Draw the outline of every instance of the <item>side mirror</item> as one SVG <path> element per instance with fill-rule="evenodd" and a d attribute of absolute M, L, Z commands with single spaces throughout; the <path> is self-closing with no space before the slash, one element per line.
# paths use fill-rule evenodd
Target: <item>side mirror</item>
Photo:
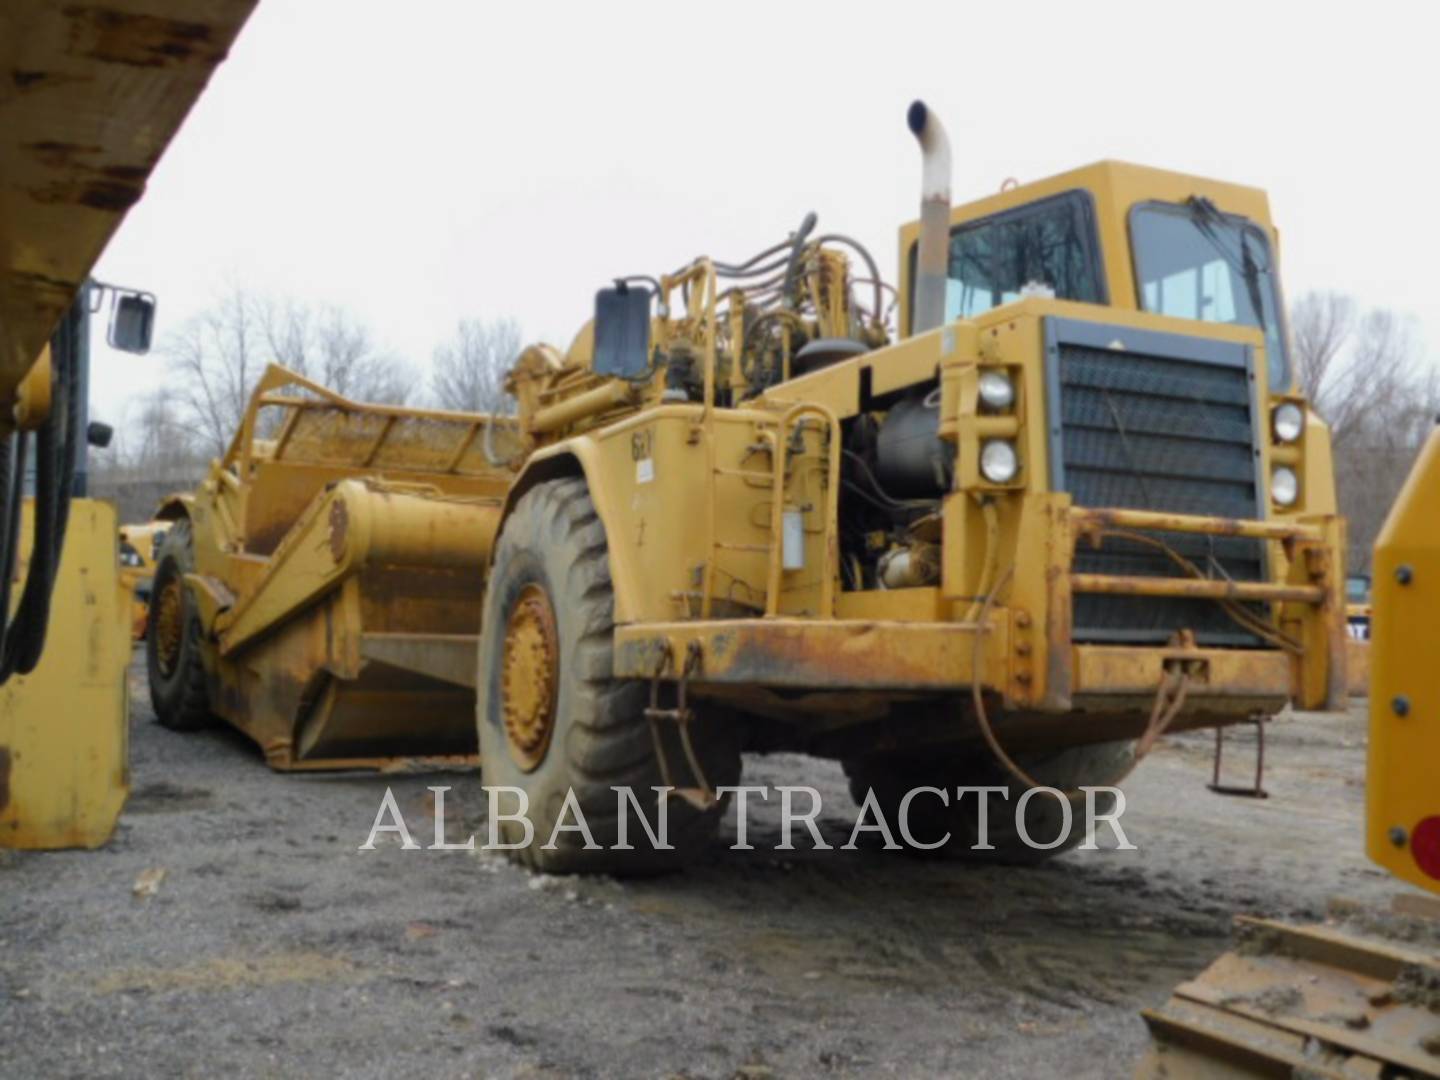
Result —
<path fill-rule="evenodd" d="M 596 295 L 594 326 L 593 370 L 598 374 L 635 378 L 644 374 L 650 365 L 650 291 L 646 288 L 619 283 L 614 287 L 599 290 Z"/>
<path fill-rule="evenodd" d="M 139 292 L 117 292 L 112 306 L 107 333 L 107 342 L 112 348 L 137 354 L 146 354 L 151 346 L 156 305 L 156 299 L 152 294 Z"/>

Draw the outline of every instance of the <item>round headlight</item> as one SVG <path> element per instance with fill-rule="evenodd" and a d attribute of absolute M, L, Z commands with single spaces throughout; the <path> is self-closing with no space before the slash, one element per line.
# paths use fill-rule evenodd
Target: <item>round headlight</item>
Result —
<path fill-rule="evenodd" d="M 1010 441 L 996 439 L 985 442 L 980 452 L 980 470 L 985 479 L 996 484 L 1006 484 L 1012 481 L 1018 473 L 1018 459 L 1014 445 Z"/>
<path fill-rule="evenodd" d="M 1283 402 L 1275 408 L 1272 418 L 1273 431 L 1277 439 L 1284 444 L 1296 441 L 1304 430 L 1304 414 L 1299 406 L 1291 402 Z"/>
<path fill-rule="evenodd" d="M 1272 472 L 1271 489 L 1272 500 L 1279 506 L 1287 507 L 1295 504 L 1298 498 L 1299 490 L 1299 481 L 1296 473 L 1287 466 L 1279 466 Z"/>
<path fill-rule="evenodd" d="M 1015 400 L 1015 391 L 1011 379 L 1004 372 L 992 369 L 984 371 L 978 377 L 978 394 L 981 401 L 988 409 L 999 411 L 1010 408 Z"/>

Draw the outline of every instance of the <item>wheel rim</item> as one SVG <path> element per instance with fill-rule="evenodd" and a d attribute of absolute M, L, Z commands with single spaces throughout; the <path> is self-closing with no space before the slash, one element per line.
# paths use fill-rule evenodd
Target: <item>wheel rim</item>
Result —
<path fill-rule="evenodd" d="M 179 664 L 183 630 L 183 604 L 182 585 L 178 578 L 172 577 L 165 584 L 154 599 L 154 609 L 153 616 L 157 661 L 162 675 L 168 677 L 173 674 Z"/>
<path fill-rule="evenodd" d="M 559 649 L 554 611 L 543 587 L 532 582 L 521 590 L 512 607 L 507 621 L 502 664 L 502 715 L 509 753 L 516 765 L 526 772 L 532 771 L 543 761 L 553 736 L 558 693 Z"/>

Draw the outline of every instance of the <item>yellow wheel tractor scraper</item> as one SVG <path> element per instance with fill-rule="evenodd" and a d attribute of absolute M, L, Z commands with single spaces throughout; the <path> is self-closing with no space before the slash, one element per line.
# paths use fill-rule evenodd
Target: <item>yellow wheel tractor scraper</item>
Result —
<path fill-rule="evenodd" d="M 278 368 L 266 373 L 227 452 L 196 492 L 168 502 L 147 644 L 152 699 L 164 724 L 189 730 L 217 715 L 251 735 L 280 770 L 372 766 L 410 757 L 480 760 L 488 783 L 525 792 L 536 839 L 505 823 L 524 860 L 548 870 L 622 870 L 693 855 L 717 823 L 717 788 L 736 782 L 742 749 L 799 751 L 841 760 L 858 792 L 873 789 L 890 819 L 913 786 L 1115 784 L 1164 730 L 1222 726 L 1296 706 L 1322 709 L 1344 702 L 1343 525 L 1336 512 L 1328 432 L 1298 391 L 1285 339 L 1275 235 L 1265 194 L 1252 188 L 1107 161 L 952 208 L 949 145 L 939 121 L 919 102 L 908 117 L 924 156 L 921 219 L 900 228 L 899 284 L 882 283 L 872 256 L 856 239 L 803 226 L 741 263 L 702 257 L 667 274 L 624 274 L 597 294 L 594 317 L 564 351 L 540 343 L 524 350 L 507 377 L 513 416 L 466 415 L 356 404 Z M 975 856 L 1033 862 L 1080 840 L 1078 832 L 1042 851 L 1024 845 L 1011 805 L 990 808 L 992 851 L 968 852 L 981 807 L 973 798 L 913 808 L 913 834 Z M 616 786 L 673 786 L 668 853 L 614 850 Z M 571 790 L 590 816 L 598 851 L 570 832 L 545 848 Z M 1061 824 L 1055 799 L 1029 799 L 1029 834 L 1050 841 Z"/>

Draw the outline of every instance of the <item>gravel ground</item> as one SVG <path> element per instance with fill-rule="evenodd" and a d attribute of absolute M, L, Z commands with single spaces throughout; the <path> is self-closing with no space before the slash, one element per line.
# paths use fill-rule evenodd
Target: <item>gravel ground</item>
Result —
<path fill-rule="evenodd" d="M 284 776 L 269 772 L 248 742 L 225 730 L 180 737 L 153 723 L 140 664 L 132 668 L 132 795 L 113 841 L 99 852 L 0 853 L 0 1076 L 692 1076 L 928 1075 L 1112 1077 L 1129 1074 L 1147 1039 L 1138 1013 L 1227 947 L 1232 914 L 1317 918 L 1333 895 L 1378 901 L 1401 888 L 1362 858 L 1364 715 L 1287 717 L 1270 726 L 1268 801 L 1216 797 L 1209 792 L 1210 736 L 1173 737 L 1129 780 L 1125 830 L 1139 851 L 1074 852 L 1038 869 L 1018 870 L 926 861 L 876 850 L 778 853 L 775 801 L 750 816 L 755 852 L 729 851 L 731 828 L 708 860 L 687 873 L 639 882 L 533 877 L 496 857 L 461 852 L 401 851 L 393 841 L 359 852 L 388 784 L 423 844 L 432 828 L 430 785 L 450 783 L 450 836 L 481 827 L 474 774 Z M 822 830 L 832 845 L 846 842 L 855 811 L 836 765 L 779 755 L 746 761 L 746 783 L 811 783 L 826 796 Z M 165 871 L 150 897 L 135 896 L 137 879 Z M 1252 759 L 1238 749 L 1230 760 L 1241 773 Z"/>

